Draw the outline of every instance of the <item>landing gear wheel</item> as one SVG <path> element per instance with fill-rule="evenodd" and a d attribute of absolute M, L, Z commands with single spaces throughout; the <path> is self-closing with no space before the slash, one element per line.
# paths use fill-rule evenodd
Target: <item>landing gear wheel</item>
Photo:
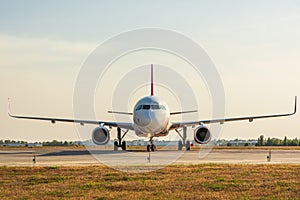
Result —
<path fill-rule="evenodd" d="M 121 146 L 122 150 L 126 151 L 126 143 L 127 142 L 123 141 Z"/>
<path fill-rule="evenodd" d="M 114 143 L 114 151 L 118 151 L 118 142 L 116 140 Z"/>
<path fill-rule="evenodd" d="M 125 131 L 123 135 L 122 136 L 121 130 L 122 132 L 121 128 L 118 127 L 117 130 L 117 141 L 114 142 L 114 151 L 118 151 L 118 147 L 121 147 L 122 149 L 122 150 L 126 151 L 127 145 L 126 147 L 126 142 L 124 141 L 122 141 L 125 135 L 127 134 L 128 130 Z"/>
<path fill-rule="evenodd" d="M 150 146 L 151 148 L 151 145 L 147 145 L 147 152 L 150 152 L 151 151 Z"/>
<path fill-rule="evenodd" d="M 189 151 L 190 149 L 190 141 L 187 141 L 186 144 L 186 150 Z"/>
<path fill-rule="evenodd" d="M 178 141 L 178 150 L 182 150 L 183 145 L 182 141 Z"/>
<path fill-rule="evenodd" d="M 152 152 L 153 150 L 153 153 L 156 149 L 156 146 L 152 144 L 150 147 Z"/>

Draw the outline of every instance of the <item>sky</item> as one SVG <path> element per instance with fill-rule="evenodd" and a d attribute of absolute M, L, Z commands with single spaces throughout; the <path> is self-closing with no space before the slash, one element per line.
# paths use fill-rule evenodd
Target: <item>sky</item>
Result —
<path fill-rule="evenodd" d="M 300 4 L 298 0 L 276 1 L 239 1 L 235 0 L 221 1 L 145 1 L 132 0 L 120 1 L 56 1 L 0 1 L 0 139 L 8 139 L 34 141 L 49 140 L 80 140 L 76 127 L 72 124 L 58 123 L 54 125 L 46 122 L 11 119 L 7 115 L 7 97 L 11 98 L 12 112 L 16 114 L 70 118 L 74 118 L 73 101 L 74 86 L 81 68 L 90 54 L 100 44 L 114 36 L 127 31 L 148 27 L 153 27 L 176 31 L 190 38 L 202 47 L 214 63 L 223 83 L 225 98 L 225 116 L 230 117 L 291 112 L 293 108 L 294 95 L 300 96 Z M 106 110 L 112 109 L 112 101 L 118 105 L 128 104 L 124 111 L 132 109 L 135 101 L 147 93 L 148 74 L 141 75 L 146 84 L 132 94 L 129 100 L 120 98 L 113 99 L 112 85 L 117 83 L 122 77 L 118 71 L 122 65 L 123 72 L 133 70 L 132 66 L 137 66 L 155 58 L 154 63 L 165 62 L 175 66 L 176 71 L 189 71 L 189 66 L 177 57 L 171 56 L 161 52 L 144 51 L 125 56 L 112 64 L 114 69 L 98 84 L 99 91 L 95 95 L 96 102 L 95 109 L 98 120 L 114 120 L 116 116 L 107 115 Z M 299 114 L 291 117 L 277 119 L 259 120 L 252 122 L 233 122 L 224 124 L 220 137 L 228 139 L 243 138 L 241 139 L 257 138 L 262 134 L 268 137 L 282 138 L 286 135 L 290 138 L 300 137 Z M 199 119 L 211 117 L 210 93 L 202 79 L 199 83 L 190 85 L 202 99 L 198 114 L 190 116 Z M 172 109 L 180 109 L 171 94 L 164 96 Z M 156 70 L 158 80 L 163 80 L 167 73 L 162 68 Z M 86 139 L 90 135 L 95 126 L 86 126 Z M 163 96 L 165 93 L 163 87 L 157 87 L 157 93 Z M 134 73 L 127 80 L 135 79 Z M 192 138 L 192 130 L 189 130 L 189 137 Z M 192 78 L 185 72 L 185 78 Z M 183 92 L 179 86 L 177 93 Z M 189 109 L 190 105 L 180 105 Z M 134 138 L 134 132 L 129 138 Z"/>

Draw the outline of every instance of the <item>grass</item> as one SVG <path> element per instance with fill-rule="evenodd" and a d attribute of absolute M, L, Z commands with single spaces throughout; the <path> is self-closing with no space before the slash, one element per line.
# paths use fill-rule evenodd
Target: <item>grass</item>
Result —
<path fill-rule="evenodd" d="M 218 164 L 205 164 L 201 165 L 172 165 L 159 170 L 141 174 L 120 172 L 110 168 L 103 166 L 69 167 L 0 167 L 0 199 L 54 199 L 58 198 L 63 199 L 299 199 L 300 195 L 300 165 L 240 165 Z"/>

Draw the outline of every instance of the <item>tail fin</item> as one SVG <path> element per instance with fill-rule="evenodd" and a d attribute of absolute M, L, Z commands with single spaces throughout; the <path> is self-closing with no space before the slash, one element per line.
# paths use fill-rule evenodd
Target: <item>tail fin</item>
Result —
<path fill-rule="evenodd" d="M 154 89 L 153 76 L 153 64 L 151 64 L 151 96 L 154 96 Z"/>

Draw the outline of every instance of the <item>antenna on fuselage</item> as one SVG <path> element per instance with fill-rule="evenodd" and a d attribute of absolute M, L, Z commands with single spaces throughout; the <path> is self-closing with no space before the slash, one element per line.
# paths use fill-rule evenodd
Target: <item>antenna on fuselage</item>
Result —
<path fill-rule="evenodd" d="M 154 96 L 154 89 L 153 76 L 153 64 L 151 64 L 151 96 Z"/>

